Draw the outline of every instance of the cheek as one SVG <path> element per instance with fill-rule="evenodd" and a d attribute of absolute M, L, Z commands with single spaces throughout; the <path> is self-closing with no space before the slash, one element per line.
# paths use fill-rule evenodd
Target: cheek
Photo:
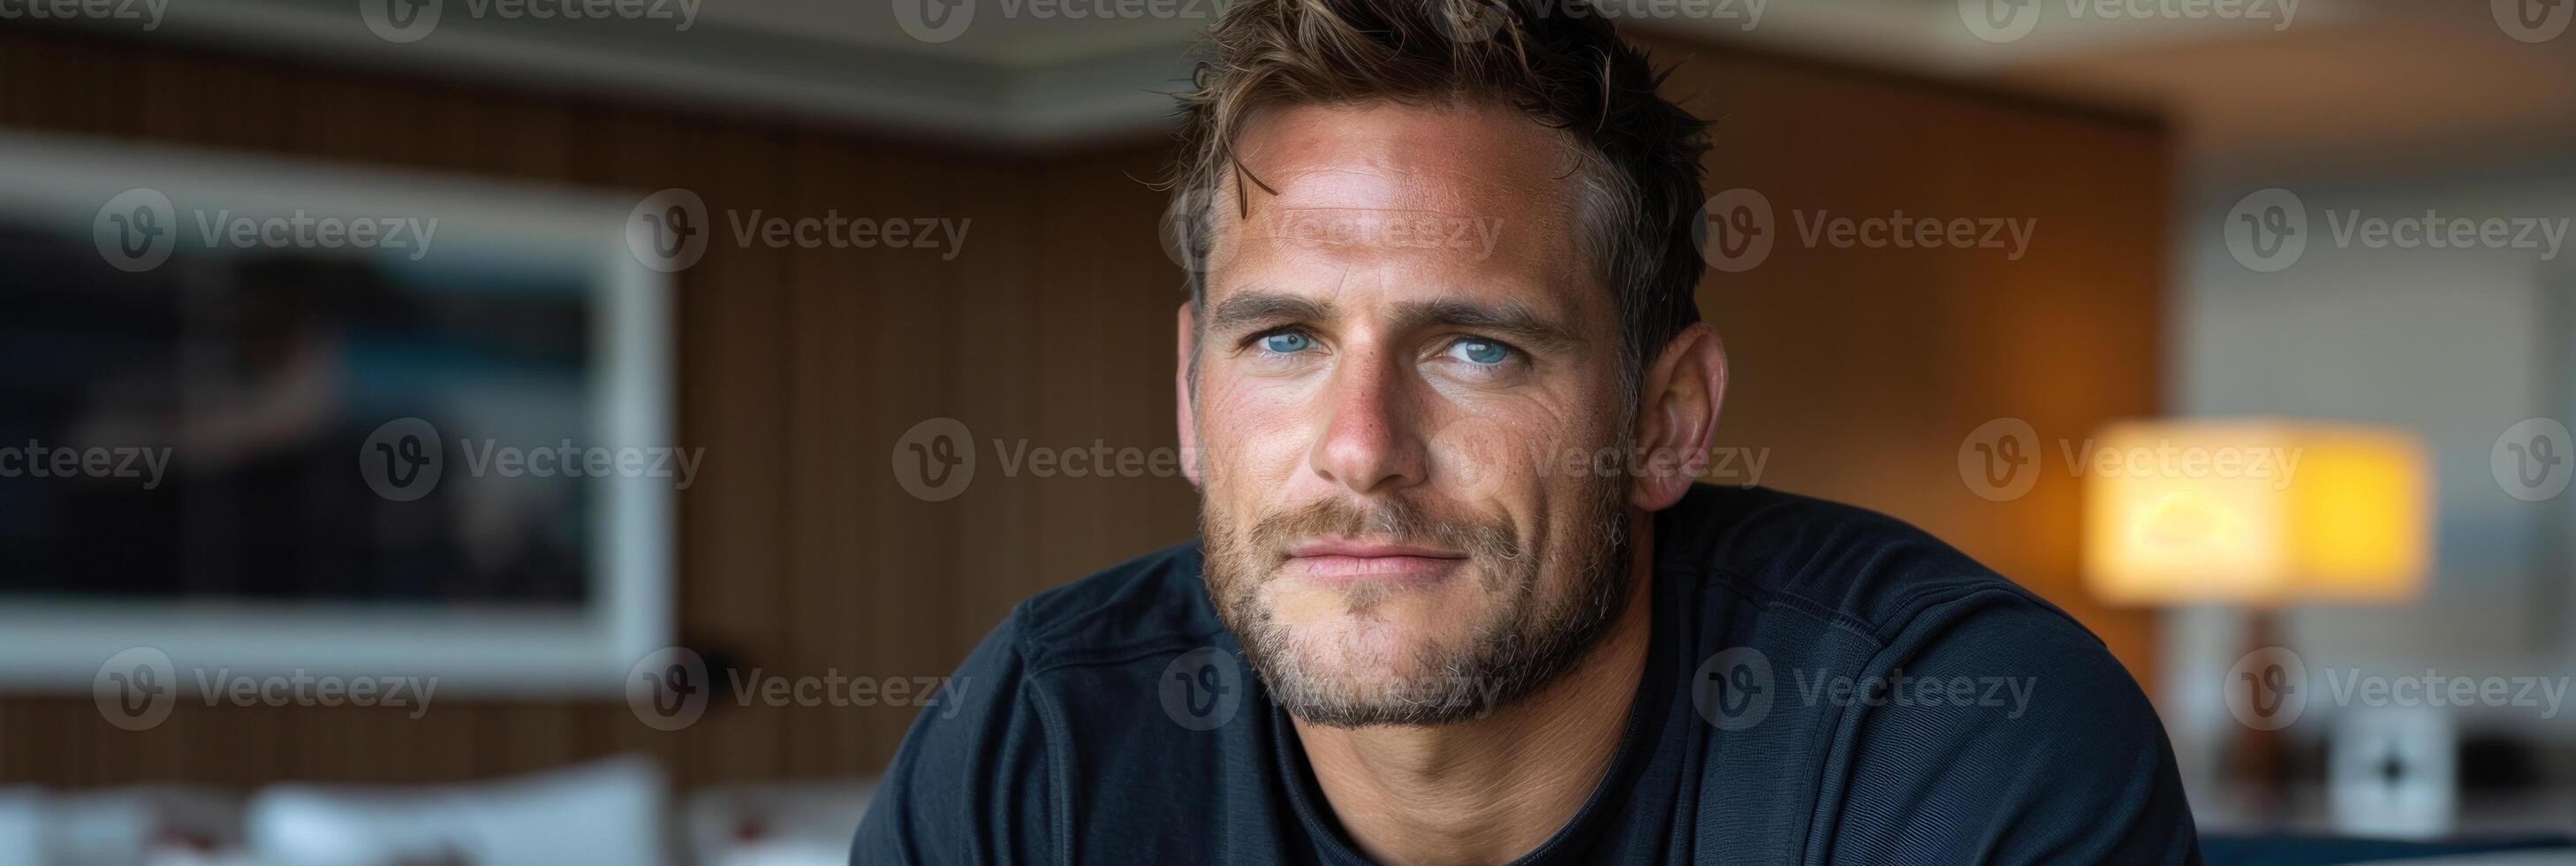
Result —
<path fill-rule="evenodd" d="M 1554 495 L 1553 491 L 1582 488 L 1596 479 L 1592 458 L 1608 446 L 1607 431 L 1577 414 L 1544 405 L 1476 406 L 1437 428 L 1429 444 L 1434 463 L 1434 480 L 1452 497 L 1462 501 L 1507 504 L 1526 512 Z"/>
<path fill-rule="evenodd" d="M 1520 502 L 1529 498 L 1542 470 L 1552 434 L 1541 432 L 1546 425 L 1529 423 L 1506 413 L 1484 413 L 1468 412 L 1437 428 L 1427 444 L 1432 460 L 1430 476 L 1435 486 L 1451 499 L 1483 506 Z"/>
<path fill-rule="evenodd" d="M 1284 389 L 1251 388 L 1232 383 L 1213 383 L 1201 393 L 1197 417 L 1200 446 L 1208 472 L 1204 482 L 1222 496 L 1226 490 L 1277 491 L 1302 466 L 1310 448 L 1310 407 L 1306 400 L 1283 393 Z"/>
<path fill-rule="evenodd" d="M 1522 541 L 1546 553 L 1552 540 L 1583 537 L 1599 519 L 1594 504 L 1602 485 L 1625 482 L 1620 439 L 1607 421 L 1543 406 L 1518 406 L 1514 412 L 1495 407 L 1464 415 L 1440 428 L 1430 445 L 1434 483 L 1443 498 L 1458 504 L 1463 513 L 1485 520 L 1508 520 Z"/>

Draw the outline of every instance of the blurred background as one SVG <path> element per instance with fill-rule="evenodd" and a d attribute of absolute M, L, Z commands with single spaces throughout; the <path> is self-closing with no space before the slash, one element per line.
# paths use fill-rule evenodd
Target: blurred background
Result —
<path fill-rule="evenodd" d="M 976 692 L 944 677 L 1020 598 L 1193 533 L 1196 500 L 1173 455 L 1171 310 L 1184 296 L 1159 180 L 1188 44 L 1223 0 L 624 0 L 0 0 L 0 701 L 0 863 L 834 863 L 911 719 Z M 2157 699 L 2215 862 L 2316 862 L 2516 848 L 2544 863 L 2576 832 L 2576 728 L 2561 707 L 2576 660 L 2569 420 L 2576 417 L 2576 273 L 2561 254 L 2576 206 L 2576 4 L 2549 0 L 1618 0 L 1602 11 L 1679 70 L 1667 95 L 1715 122 L 1701 307 L 1727 340 L 1735 376 L 1709 478 L 1855 502 L 1917 523 L 2082 618 Z"/>

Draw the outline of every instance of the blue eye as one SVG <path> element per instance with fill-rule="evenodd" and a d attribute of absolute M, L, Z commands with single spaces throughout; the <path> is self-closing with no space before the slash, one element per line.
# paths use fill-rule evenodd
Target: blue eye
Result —
<path fill-rule="evenodd" d="M 1503 363 L 1510 358 L 1511 349 L 1503 344 L 1489 340 L 1473 338 L 1463 338 L 1452 344 L 1451 351 L 1452 355 L 1474 364 L 1490 366 Z"/>
<path fill-rule="evenodd" d="M 1303 351 L 1313 346 L 1310 337 L 1300 332 L 1288 331 L 1265 336 L 1260 340 L 1263 350 L 1285 354 Z"/>

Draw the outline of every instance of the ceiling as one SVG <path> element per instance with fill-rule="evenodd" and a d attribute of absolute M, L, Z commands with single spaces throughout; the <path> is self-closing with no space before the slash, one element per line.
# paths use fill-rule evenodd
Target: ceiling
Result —
<path fill-rule="evenodd" d="M 2576 140 L 2576 1 L 2489 0 L 1595 0 L 1628 20 L 1622 26 L 1737 43 L 2079 102 L 2154 112 L 2173 123 L 2188 159 L 2203 163 L 2464 150 L 2530 149 Z M 654 0 L 195 0 L 170 6 L 150 37 L 215 42 L 416 72 L 674 103 L 783 112 L 827 120 L 1031 144 L 1066 143 L 1149 130 L 1164 122 L 1171 92 L 1186 82 L 1185 46 L 1227 0 Z M 437 12 L 426 26 L 386 29 L 388 9 L 428 1 Z M 632 16 L 567 20 L 561 11 L 621 8 Z M 90 21 L 88 27 L 137 31 L 136 21 Z M 2513 18 L 2527 8 L 2538 18 L 2532 29 Z"/>

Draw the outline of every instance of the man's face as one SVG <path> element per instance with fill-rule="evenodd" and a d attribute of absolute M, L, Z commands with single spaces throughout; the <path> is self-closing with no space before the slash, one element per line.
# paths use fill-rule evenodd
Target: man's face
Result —
<path fill-rule="evenodd" d="M 1221 190 L 1197 339 L 1194 409 L 1208 583 L 1220 613 L 1276 696 L 1302 719 L 1323 724 L 1437 723 L 1476 715 L 1544 685 L 1575 663 L 1620 610 L 1625 582 L 1625 477 L 1590 470 L 1592 457 L 1626 445 L 1631 401 L 1622 388 L 1617 307 L 1584 258 L 1577 236 L 1575 173 L 1557 135 L 1512 109 L 1365 105 L 1287 107 L 1261 118 L 1239 136 L 1235 151 L 1251 177 Z"/>

